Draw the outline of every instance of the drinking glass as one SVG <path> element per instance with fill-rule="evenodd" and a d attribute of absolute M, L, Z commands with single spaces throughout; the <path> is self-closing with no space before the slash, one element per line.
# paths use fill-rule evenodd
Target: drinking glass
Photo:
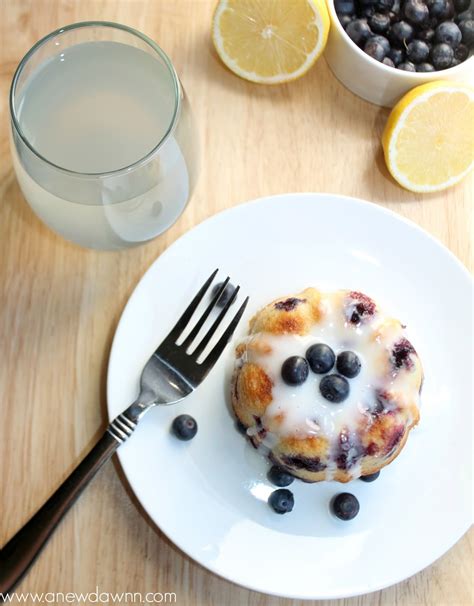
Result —
<path fill-rule="evenodd" d="M 11 150 L 17 179 L 24 196 L 34 211 L 49 227 L 69 240 L 86 247 L 105 249 L 118 249 L 146 242 L 166 230 L 184 210 L 195 184 L 198 158 L 196 135 L 189 103 L 172 63 L 162 49 L 147 36 L 127 26 L 106 22 L 85 22 L 67 26 L 53 32 L 34 45 L 21 61 L 13 78 L 10 95 L 11 131 Z"/>

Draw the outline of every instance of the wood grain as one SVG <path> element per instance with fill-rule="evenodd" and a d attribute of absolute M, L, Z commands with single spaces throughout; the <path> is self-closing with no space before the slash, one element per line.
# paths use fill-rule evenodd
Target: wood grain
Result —
<path fill-rule="evenodd" d="M 403 191 L 389 177 L 383 163 L 379 139 L 388 112 L 362 101 L 344 89 L 321 59 L 306 77 L 289 85 L 265 88 L 242 81 L 227 71 L 217 59 L 208 36 L 213 2 L 177 0 L 0 0 L 0 345 L 0 400 L 2 423 L 0 427 L 0 545 L 28 519 L 88 449 L 106 424 L 105 397 L 106 366 L 111 340 L 123 306 L 143 271 L 171 242 L 200 221 L 222 209 L 264 195 L 292 191 L 324 191 L 364 197 L 415 221 L 444 243 L 472 270 L 472 178 L 445 193 L 422 196 Z M 100 253 L 79 248 L 62 240 L 42 225 L 23 200 L 13 173 L 8 148 L 8 89 L 16 64 L 36 40 L 61 25 L 93 18 L 127 23 L 154 38 L 170 55 L 190 97 L 200 132 L 203 168 L 191 204 L 170 231 L 146 246 L 118 253 Z M 106 467 L 66 519 L 19 590 L 24 591 L 93 591 L 97 585 L 104 591 L 175 591 L 181 605 L 210 605 L 294 606 L 303 602 L 273 598 L 242 589 L 216 577 L 186 557 L 153 526 L 132 497 L 115 464 Z M 394 587 L 359 598 L 333 602 L 334 606 L 472 605 L 472 530 L 448 553 L 428 569 Z"/>

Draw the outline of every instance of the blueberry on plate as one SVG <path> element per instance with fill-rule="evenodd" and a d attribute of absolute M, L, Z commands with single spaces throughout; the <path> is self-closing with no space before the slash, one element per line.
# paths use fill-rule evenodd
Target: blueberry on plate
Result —
<path fill-rule="evenodd" d="M 372 33 L 370 28 L 367 23 L 367 19 L 355 19 L 348 24 L 346 28 L 346 32 L 353 42 L 359 45 L 365 42 Z"/>
<path fill-rule="evenodd" d="M 377 472 L 363 476 L 362 475 L 359 479 L 367 483 L 373 482 L 374 481 L 378 478 L 380 474 L 380 470 Z"/>
<path fill-rule="evenodd" d="M 334 0 L 334 7 L 337 14 L 340 15 L 346 14 L 351 15 L 355 13 L 355 7 L 354 0 Z"/>
<path fill-rule="evenodd" d="M 172 427 L 172 431 L 177 438 L 181 440 L 186 441 L 191 440 L 197 434 L 198 426 L 196 420 L 191 416 L 187 414 L 183 414 L 178 416 L 173 420 Z"/>
<path fill-rule="evenodd" d="M 392 44 L 393 45 L 399 48 L 404 49 L 408 43 L 413 38 L 414 32 L 413 26 L 403 20 L 395 23 L 390 28 L 388 36 Z"/>
<path fill-rule="evenodd" d="M 403 11 L 405 18 L 413 24 L 417 25 L 421 24 L 428 19 L 429 15 L 429 10 L 427 5 L 421 0 L 406 0 Z"/>
<path fill-rule="evenodd" d="M 306 358 L 312 371 L 317 374 L 323 374 L 330 371 L 333 367 L 336 359 L 334 352 L 329 346 L 323 343 L 317 343 L 317 344 L 310 346 L 306 352 Z"/>
<path fill-rule="evenodd" d="M 388 14 L 380 13 L 374 13 L 370 18 L 368 22 L 369 27 L 374 33 L 379 34 L 383 34 L 387 32 L 389 28 L 390 24 L 390 18 Z"/>
<path fill-rule="evenodd" d="M 338 372 L 342 375 L 348 378 L 352 378 L 356 377 L 359 373 L 361 368 L 361 363 L 359 358 L 354 352 L 350 351 L 343 351 L 337 356 L 336 367 Z"/>
<path fill-rule="evenodd" d="M 428 44 L 426 42 L 419 40 L 412 40 L 407 46 L 406 54 L 408 59 L 414 63 L 419 63 L 424 62 L 428 59 L 430 51 Z"/>
<path fill-rule="evenodd" d="M 237 431 L 243 435 L 247 435 L 247 428 L 240 420 L 236 420 L 235 425 Z"/>
<path fill-rule="evenodd" d="M 381 62 L 388 52 L 390 47 L 387 39 L 382 36 L 376 35 L 378 36 L 371 36 L 366 42 L 364 46 L 364 52 L 374 59 Z"/>
<path fill-rule="evenodd" d="M 462 36 L 462 43 L 471 48 L 474 44 L 474 19 L 467 19 L 459 22 L 459 28 L 461 32 Z"/>
<path fill-rule="evenodd" d="M 285 487 L 290 485 L 294 480 L 294 476 L 283 469 L 277 465 L 273 465 L 268 472 L 267 476 L 269 481 L 273 484 L 279 487 Z"/>
<path fill-rule="evenodd" d="M 329 375 L 326 375 L 321 381 L 319 386 L 322 396 L 331 403 L 339 403 L 343 401 L 348 397 L 350 389 L 347 379 L 336 374 Z"/>
<path fill-rule="evenodd" d="M 348 521 L 356 517 L 360 509 L 359 501 L 352 493 L 340 493 L 332 500 L 331 507 L 335 516 L 344 521 Z"/>
<path fill-rule="evenodd" d="M 461 43 L 462 35 L 460 28 L 453 22 L 446 21 L 437 26 L 435 33 L 435 43 L 446 43 L 454 49 Z"/>
<path fill-rule="evenodd" d="M 395 65 L 393 61 L 388 56 L 384 58 L 382 62 L 383 64 L 393 68 L 395 68 Z"/>
<path fill-rule="evenodd" d="M 281 368 L 281 375 L 284 382 L 290 385 L 299 385 L 305 382 L 309 373 L 308 363 L 305 358 L 298 356 L 293 356 L 287 359 L 286 359 Z"/>
<path fill-rule="evenodd" d="M 416 65 L 416 71 L 422 73 L 427 72 L 431 72 L 435 71 L 435 70 L 432 64 L 427 62 L 423 62 Z"/>
<path fill-rule="evenodd" d="M 286 489 L 279 489 L 272 492 L 269 497 L 268 502 L 273 509 L 276 513 L 281 514 L 291 512 L 294 506 L 294 498 L 293 494 L 290 490 Z"/>
<path fill-rule="evenodd" d="M 399 69 L 404 70 L 402 71 L 416 72 L 416 70 L 415 66 L 412 62 L 406 61 L 401 63 L 396 67 Z"/>
<path fill-rule="evenodd" d="M 433 46 L 431 54 L 432 63 L 436 70 L 442 70 L 450 67 L 454 58 L 454 51 L 451 46 L 445 43 L 441 43 Z"/>
<path fill-rule="evenodd" d="M 228 283 L 217 301 L 216 306 L 222 308 L 226 306 L 228 302 L 231 298 L 233 294 L 235 289 L 232 284 Z M 211 295 L 212 298 L 216 296 L 222 287 L 224 283 L 222 282 L 215 285 L 212 290 Z"/>

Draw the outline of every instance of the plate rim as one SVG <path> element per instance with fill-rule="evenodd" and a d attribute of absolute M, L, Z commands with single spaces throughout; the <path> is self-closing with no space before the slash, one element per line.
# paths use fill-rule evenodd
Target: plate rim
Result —
<path fill-rule="evenodd" d="M 454 253 L 442 242 L 414 221 L 378 203 L 343 194 L 318 192 L 287 192 L 264 196 L 238 203 L 231 207 L 223 209 L 207 217 L 184 232 L 153 260 L 137 281 L 122 310 L 119 320 L 116 325 L 108 359 L 106 388 L 107 396 L 107 411 L 108 421 L 112 419 L 110 412 L 111 369 L 114 363 L 117 347 L 118 335 L 125 321 L 124 318 L 141 283 L 159 260 L 172 254 L 173 250 L 181 245 L 181 241 L 197 228 L 228 214 L 238 213 L 253 206 L 272 201 L 298 197 L 324 200 L 329 204 L 333 201 L 345 201 L 383 215 L 404 224 L 444 253 L 459 271 L 472 293 L 473 279 L 468 269 Z M 182 541 L 177 540 L 165 531 L 153 517 L 142 499 L 141 490 L 134 487 L 123 465 L 121 451 L 117 450 L 117 457 L 128 485 L 155 526 L 186 556 L 210 572 L 240 587 L 267 595 L 292 599 L 311 600 L 342 599 L 370 594 L 398 584 L 412 577 L 429 567 L 449 551 L 469 530 L 474 522 L 470 521 L 467 526 L 446 548 L 442 548 L 429 563 L 424 564 L 408 576 L 403 575 L 396 580 L 373 587 L 368 591 L 353 591 L 313 595 L 313 596 L 268 590 L 237 578 L 230 574 L 224 573 L 212 566 L 212 562 L 206 563 L 191 553 Z"/>

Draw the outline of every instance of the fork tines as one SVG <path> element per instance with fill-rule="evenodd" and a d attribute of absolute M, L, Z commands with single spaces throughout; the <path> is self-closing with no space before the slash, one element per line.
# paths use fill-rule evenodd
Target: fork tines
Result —
<path fill-rule="evenodd" d="M 217 268 L 206 281 L 193 299 L 167 337 L 176 342 L 190 322 L 194 313 L 205 296 L 218 272 Z M 215 363 L 232 336 L 244 312 L 249 299 L 247 296 L 246 298 L 213 348 L 202 362 L 211 366 Z M 239 293 L 240 286 L 236 286 L 227 302 L 197 346 L 189 355 L 196 361 L 201 356 L 224 319 Z M 180 349 L 187 351 L 194 341 L 229 284 L 230 279 L 228 276 L 213 296 L 207 307 L 183 342 L 179 345 Z"/>

